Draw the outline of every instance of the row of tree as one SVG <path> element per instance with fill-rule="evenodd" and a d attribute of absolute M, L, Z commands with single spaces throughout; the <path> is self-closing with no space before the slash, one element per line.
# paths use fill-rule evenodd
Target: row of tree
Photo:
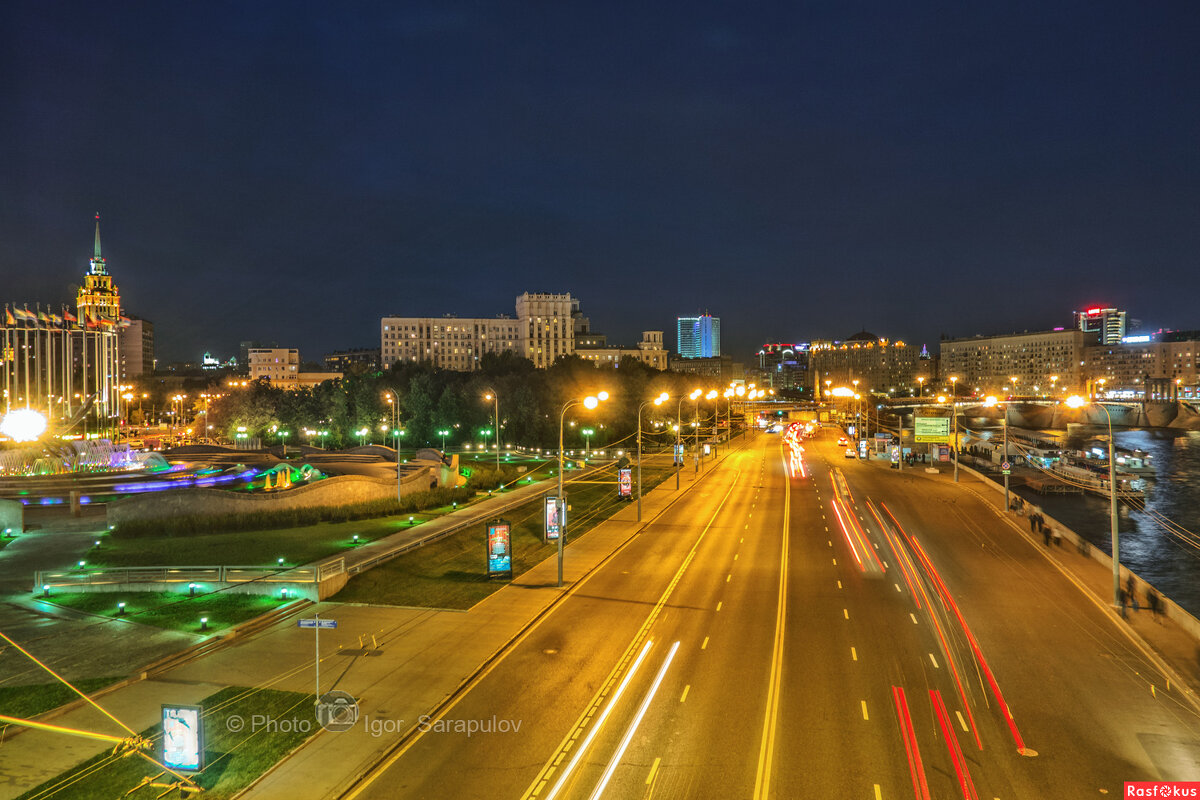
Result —
<path fill-rule="evenodd" d="M 484 356 L 477 372 L 444 371 L 427 364 L 397 364 L 387 371 L 349 376 L 308 389 L 282 390 L 260 380 L 229 392 L 211 404 L 208 417 L 214 433 L 232 440 L 239 431 L 262 439 L 264 443 L 309 441 L 333 449 L 367 441 L 395 444 L 398 419 L 401 447 L 441 446 L 443 430 L 447 446 L 492 441 L 495 405 L 484 397 L 493 392 L 499 399 L 501 443 L 534 448 L 557 448 L 560 413 L 566 403 L 606 390 L 610 397 L 592 412 L 580 405 L 567 410 L 565 436 L 567 447 L 582 446 L 585 427 L 596 431 L 590 441 L 595 448 L 627 441 L 632 445 L 639 404 L 666 391 L 672 399 L 661 406 L 647 405 L 643 412 L 643 431 L 655 432 L 654 420 L 661 423 L 659 438 L 665 442 L 678 410 L 687 432 L 698 413 L 702 430 L 711 430 L 717 405 L 724 424 L 728 402 L 723 398 L 695 403 L 685 397 L 695 388 L 725 390 L 712 379 L 655 370 L 632 358 L 623 359 L 618 367 L 599 366 L 575 356 L 561 358 L 549 369 L 536 369 L 530 361 L 507 353 Z"/>

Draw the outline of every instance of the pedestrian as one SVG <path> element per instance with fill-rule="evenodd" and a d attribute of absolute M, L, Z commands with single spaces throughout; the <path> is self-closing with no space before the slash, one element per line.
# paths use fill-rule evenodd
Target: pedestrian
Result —
<path fill-rule="evenodd" d="M 1044 527 L 1042 531 L 1044 539 L 1044 543 L 1046 547 L 1049 547 L 1051 542 L 1051 529 L 1048 527 Z"/>
<path fill-rule="evenodd" d="M 1160 610 L 1160 598 L 1153 588 L 1148 587 L 1146 593 L 1147 604 L 1156 622 L 1158 621 L 1158 617 Z"/>
<path fill-rule="evenodd" d="M 1036 515 L 1029 515 L 1029 525 L 1031 533 L 1035 531 L 1037 522 Z"/>
<path fill-rule="evenodd" d="M 1126 591 L 1131 600 L 1135 595 L 1136 584 L 1134 576 L 1131 574 L 1127 576 L 1126 583 Z"/>
<path fill-rule="evenodd" d="M 1120 589 L 1119 593 L 1120 613 L 1123 619 L 1126 617 L 1127 593 L 1124 589 Z"/>

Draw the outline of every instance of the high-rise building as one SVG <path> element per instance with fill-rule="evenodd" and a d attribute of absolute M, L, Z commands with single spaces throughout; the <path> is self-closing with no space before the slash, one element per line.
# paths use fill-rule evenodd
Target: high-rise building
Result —
<path fill-rule="evenodd" d="M 758 353 L 758 366 L 756 377 L 761 383 L 760 385 L 779 390 L 803 389 L 808 386 L 809 350 L 809 342 L 799 343 L 765 343 Z"/>
<path fill-rule="evenodd" d="M 327 380 L 337 380 L 344 376 L 339 372 L 304 372 L 300 370 L 301 362 L 298 349 L 280 348 L 251 348 L 248 352 L 249 375 L 252 380 L 265 379 L 275 386 L 287 389 L 294 389 L 315 386 Z"/>
<path fill-rule="evenodd" d="M 1074 327 L 1086 333 L 1094 333 L 1098 335 L 1100 344 L 1119 344 L 1126 333 L 1127 312 L 1119 309 L 1094 307 L 1086 310 L 1074 312 Z"/>
<path fill-rule="evenodd" d="M 460 371 L 472 371 L 478 368 L 481 356 L 486 353 L 520 352 L 521 321 L 505 316 L 490 318 L 464 318 L 448 315 L 443 317 L 384 317 L 381 321 L 381 356 L 383 369 L 387 369 L 397 362 L 429 362 L 439 368 Z"/>
<path fill-rule="evenodd" d="M 127 326 L 120 329 L 118 340 L 121 368 L 122 378 L 133 378 L 152 374 L 154 370 L 154 327 L 152 322 L 131 315 Z"/>
<path fill-rule="evenodd" d="M 721 355 L 720 340 L 720 319 L 707 314 L 694 317 L 677 317 L 677 343 L 676 352 L 683 358 L 707 358 Z"/>
<path fill-rule="evenodd" d="M 77 317 L 82 330 L 80 355 L 84 397 L 94 396 L 94 413 L 97 424 L 102 428 L 111 427 L 120 417 L 120 358 L 117 337 L 122 321 L 119 291 L 107 269 L 106 261 L 102 256 L 98 212 L 95 217 L 94 254 L 89 263 L 89 269 L 77 294 Z"/>

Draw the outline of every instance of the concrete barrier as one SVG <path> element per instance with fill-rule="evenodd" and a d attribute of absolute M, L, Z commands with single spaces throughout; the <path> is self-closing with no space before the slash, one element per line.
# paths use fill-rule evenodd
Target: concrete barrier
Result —
<path fill-rule="evenodd" d="M 0 536 L 10 532 L 16 534 L 24 531 L 23 519 L 24 507 L 18 500 L 0 499 Z"/>
<path fill-rule="evenodd" d="M 1120 569 L 1120 581 L 1123 589 L 1129 577 L 1133 577 L 1136 591 L 1145 597 L 1146 589 L 1152 589 L 1161 599 L 1160 608 L 1161 612 L 1194 638 L 1200 641 L 1200 620 L 1182 608 L 1147 581 L 1122 565 Z M 1039 506 L 1039 511 L 1046 520 L 1046 524 L 1062 537 L 1066 545 L 1091 558 L 1102 565 L 1111 573 L 1112 567 L 1112 557 L 1058 520 L 1049 515 Z M 1004 492 L 1003 486 L 987 478 L 984 474 L 964 465 L 960 462 L 959 469 L 963 472 L 975 476 L 1001 494 Z M 1031 506 L 1030 502 L 1026 500 L 1026 506 Z"/>

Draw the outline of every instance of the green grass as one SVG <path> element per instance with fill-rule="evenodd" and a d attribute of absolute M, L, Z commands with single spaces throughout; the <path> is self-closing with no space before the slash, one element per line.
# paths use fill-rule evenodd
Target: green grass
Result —
<path fill-rule="evenodd" d="M 205 769 L 192 778 L 205 791 L 199 796 L 210 800 L 229 800 L 319 729 L 313 713 L 313 695 L 271 690 L 255 690 L 232 687 L 222 690 L 204 699 Z M 162 770 L 146 760 L 136 757 L 111 757 L 107 749 L 98 755 L 20 796 L 19 800 L 48 796 L 61 800 L 89 800 L 124 797 L 130 800 L 147 800 L 162 796 L 163 789 L 146 786 L 126 794 L 145 777 L 158 775 Z M 157 725 L 140 733 L 154 742 L 148 755 L 161 759 L 161 727 Z M 252 719 L 256 715 L 276 720 L 275 728 L 252 730 Z M 239 731 L 236 723 L 230 724 L 235 716 L 245 723 Z M 283 732 L 288 727 L 306 729 Z M 63 788 L 50 794 L 56 784 Z M 86 776 L 73 780 L 86 771 Z"/>
<path fill-rule="evenodd" d="M 202 594 L 192 597 L 184 593 L 150 592 L 92 592 L 51 594 L 49 602 L 81 611 L 171 630 L 195 633 L 216 633 L 278 608 L 284 601 L 276 597 L 223 592 Z M 201 631 L 199 619 L 208 617 L 207 631 Z M 124 615 L 117 615 L 119 602 L 126 602 Z"/>
<path fill-rule="evenodd" d="M 62 683 L 56 682 L 45 684 L 10 686 L 0 686 L 0 714 L 22 718 L 31 718 L 77 699 L 78 695 Z M 86 695 L 124 679 L 119 677 L 86 678 L 72 683 Z"/>
<path fill-rule="evenodd" d="M 331 599 L 342 602 L 441 608 L 469 608 L 508 582 L 485 577 L 485 536 L 480 528 L 467 529 L 386 562 L 352 578 L 345 588 Z M 541 497 L 504 515 L 512 524 L 512 548 L 514 579 L 554 553 L 557 545 L 543 541 L 542 502 Z M 614 484 L 581 484 L 568 488 L 571 511 L 569 518 L 571 540 L 575 540 L 629 502 L 616 499 Z M 671 468 L 643 468 L 643 483 L 645 492 L 674 473 Z"/>

